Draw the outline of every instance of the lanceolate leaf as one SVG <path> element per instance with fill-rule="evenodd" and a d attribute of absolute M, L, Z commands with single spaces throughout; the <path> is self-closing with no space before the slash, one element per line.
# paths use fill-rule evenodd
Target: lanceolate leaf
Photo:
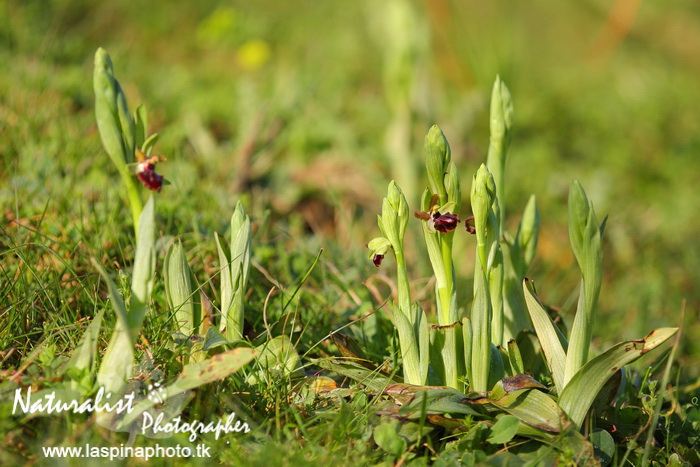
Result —
<path fill-rule="evenodd" d="M 219 258 L 220 272 L 219 276 L 221 287 L 220 285 L 221 295 L 221 311 L 223 315 L 231 306 L 233 294 L 233 287 L 230 263 L 227 253 L 221 245 L 219 234 L 215 234 L 215 239 Z M 225 320 L 222 319 L 220 327 L 222 333 L 225 329 Z"/>
<path fill-rule="evenodd" d="M 513 374 L 521 374 L 525 372 L 522 357 L 519 348 L 515 339 L 511 339 L 507 344 L 508 350 L 508 356 L 511 368 L 512 368 Z"/>
<path fill-rule="evenodd" d="M 95 376 L 97 353 L 97 347 L 102 319 L 104 313 L 104 309 L 97 313 L 83 335 L 80 345 L 74 352 L 68 365 L 67 371 L 69 375 L 74 375 L 74 382 L 70 383 L 72 388 L 77 389 L 79 385 L 86 389 L 92 386 Z"/>
<path fill-rule="evenodd" d="M 560 396 L 559 403 L 562 408 L 569 416 L 577 427 L 581 426 L 585 416 L 598 393 L 608 379 L 622 367 L 636 360 L 646 353 L 662 344 L 676 333 L 679 328 L 660 328 L 653 331 L 642 339 L 625 341 L 614 346 L 602 354 L 588 362 L 569 382 Z"/>
<path fill-rule="evenodd" d="M 506 443 L 512 439 L 517 434 L 520 421 L 518 418 L 510 415 L 505 415 L 500 417 L 491 429 L 491 433 L 487 441 L 488 443 L 495 444 L 501 444 Z"/>
<path fill-rule="evenodd" d="M 555 325 L 542 305 L 531 289 L 532 285 L 531 281 L 526 278 L 523 282 L 523 289 L 525 296 L 527 306 L 536 332 L 545 355 L 546 360 L 556 387 L 558 393 L 561 394 L 565 384 L 564 375 L 565 377 L 566 354 L 565 346 L 567 345 L 566 340 Z"/>
<path fill-rule="evenodd" d="M 104 310 L 100 310 L 90 324 L 83 335 L 80 345 L 74 352 L 69 363 L 69 367 L 76 368 L 80 370 L 90 369 L 94 367 L 96 354 L 98 337 Z"/>
<path fill-rule="evenodd" d="M 466 396 L 457 390 L 450 388 L 431 388 L 416 392 L 412 399 L 400 408 L 398 414 L 409 419 L 419 419 L 424 413 L 429 415 L 434 414 L 442 415 L 449 414 L 453 416 L 462 415 L 468 415 L 479 416 L 480 412 L 468 404 L 464 402 Z"/>
<path fill-rule="evenodd" d="M 150 398 L 146 398 L 136 405 L 131 413 L 125 417 L 120 425 L 127 426 L 135 420 L 145 411 L 152 407 L 184 392 L 215 381 L 221 380 L 236 372 L 253 359 L 257 353 L 256 349 L 246 348 L 237 348 L 232 350 L 218 354 L 211 358 L 203 361 L 186 365 L 175 381 L 168 385 L 163 387 L 163 391 L 159 396 L 160 401 Z"/>
<path fill-rule="evenodd" d="M 602 280 L 602 270 L 601 227 L 598 223 L 592 203 L 588 199 L 582 186 L 578 181 L 574 181 L 571 186 L 569 198 L 569 233 L 571 246 L 581 271 L 582 278 L 580 290 L 580 298 L 574 322 L 569 335 L 570 344 L 567 353 L 567 358 L 565 376 L 565 383 L 571 379 L 588 360 L 588 356 L 596 308 Z"/>
<path fill-rule="evenodd" d="M 248 383 L 252 384 L 256 382 L 269 382 L 277 378 L 288 378 L 294 376 L 303 376 L 303 371 L 301 368 L 301 360 L 288 335 L 281 335 L 267 341 L 263 344 L 256 348 L 258 355 L 256 359 L 256 368 L 247 378 Z"/>
<path fill-rule="evenodd" d="M 131 367 L 133 363 L 133 347 L 129 333 L 127 312 L 122 298 L 116 286 L 109 276 L 99 263 L 92 259 L 92 263 L 108 286 L 111 304 L 117 318 L 115 328 L 99 369 L 97 379 L 99 384 L 104 387 L 106 391 L 116 393 L 123 388 L 126 381 L 130 376 Z"/>
<path fill-rule="evenodd" d="M 132 342 L 136 342 L 152 291 L 155 279 L 155 201 L 152 195 L 145 205 L 140 217 L 131 289 L 132 291 L 129 315 L 129 325 Z"/>
<path fill-rule="evenodd" d="M 372 371 L 355 362 L 338 359 L 318 359 L 313 362 L 315 365 L 351 379 L 365 386 L 372 391 L 382 392 L 389 386 L 397 383 L 398 377 L 390 378 L 382 374 L 377 370 Z"/>
<path fill-rule="evenodd" d="M 167 252 L 163 267 L 163 276 L 165 284 L 166 297 L 168 304 L 175 316 L 176 325 L 175 329 L 188 336 L 194 333 L 195 326 L 199 320 L 195 318 L 195 308 L 192 299 L 193 291 L 190 276 L 190 271 L 182 244 L 179 240 L 176 242 L 172 243 Z"/>
<path fill-rule="evenodd" d="M 399 338 L 401 345 L 401 354 L 403 362 L 404 375 L 404 379 L 407 383 L 414 384 L 424 384 L 425 382 L 421 369 L 420 352 L 418 336 L 414 331 L 414 328 L 404 313 L 396 307 L 392 306 L 392 314 L 395 326 L 398 332 Z M 427 371 L 425 376 L 427 377 Z"/>
<path fill-rule="evenodd" d="M 421 375 L 421 380 L 424 385 L 427 382 L 429 366 L 429 350 L 430 342 L 428 320 L 424 311 L 417 303 L 414 307 L 414 312 L 417 317 L 417 329 L 419 348 L 420 369 Z"/>
<path fill-rule="evenodd" d="M 532 426 L 548 432 L 560 432 L 569 424 L 566 415 L 551 397 L 537 389 L 531 389 L 527 388 L 509 392 L 495 400 L 489 401 L 494 405 Z"/>
<path fill-rule="evenodd" d="M 130 160 L 125 147 L 121 125 L 119 118 L 117 101 L 119 89 L 114 76 L 113 67 L 110 57 L 104 49 L 99 48 L 95 55 L 94 83 L 96 120 L 104 147 L 118 168 L 125 166 Z"/>
<path fill-rule="evenodd" d="M 114 331 L 101 364 L 98 375 L 98 382 L 109 392 L 116 393 L 123 388 L 126 381 L 130 376 L 134 356 L 133 346 L 138 337 L 148 301 L 153 287 L 155 262 L 155 254 L 154 201 L 151 197 L 141 213 L 140 223 L 131 288 L 132 292 L 130 309 L 128 314 L 123 300 L 117 288 L 105 270 L 93 259 L 93 264 L 108 285 L 110 297 L 117 319 Z"/>
<path fill-rule="evenodd" d="M 488 390 L 490 362 L 491 355 L 490 326 L 491 305 L 485 273 L 477 263 L 475 270 L 474 295 L 471 318 L 472 326 L 471 381 L 471 389 L 478 392 L 484 392 Z"/>

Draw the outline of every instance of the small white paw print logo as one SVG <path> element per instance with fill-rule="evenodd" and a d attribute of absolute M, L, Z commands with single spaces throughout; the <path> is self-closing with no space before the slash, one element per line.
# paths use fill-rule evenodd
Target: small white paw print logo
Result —
<path fill-rule="evenodd" d="M 152 402 L 156 404 L 162 404 L 167 398 L 167 394 L 166 390 L 162 387 L 157 382 L 153 384 L 149 384 L 148 389 L 149 393 L 147 398 Z"/>

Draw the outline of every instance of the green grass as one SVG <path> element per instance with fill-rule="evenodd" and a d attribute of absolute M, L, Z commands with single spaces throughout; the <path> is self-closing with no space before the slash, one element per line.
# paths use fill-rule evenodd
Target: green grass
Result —
<path fill-rule="evenodd" d="M 202 291 L 218 304 L 218 259 L 213 234 L 226 234 L 235 203 L 241 199 L 253 222 L 253 265 L 246 301 L 249 338 L 264 332 L 263 309 L 274 334 L 289 333 L 310 377 L 320 370 L 311 359 L 340 355 L 328 333 L 352 322 L 343 332 L 356 338 L 368 359 L 398 371 L 398 341 L 385 311 L 374 312 L 389 295 L 390 268 L 375 269 L 363 244 L 377 235 L 375 218 L 389 179 L 399 176 L 385 146 L 385 131 L 397 115 L 383 64 L 390 57 L 392 34 L 382 26 L 383 9 L 370 3 L 236 2 L 231 8 L 212 1 L 189 4 L 78 1 L 20 2 L 8 0 L 0 6 L 0 261 L 0 408 L 1 464 L 41 458 L 41 445 L 125 444 L 129 435 L 102 429 L 88 416 L 25 418 L 9 415 L 13 372 L 20 369 L 22 386 L 57 387 L 60 365 L 78 345 L 85 329 L 99 309 L 107 310 L 98 347 L 103 353 L 115 323 L 105 285 L 89 261 L 94 257 L 117 280 L 133 266 L 135 242 L 127 200 L 122 197 L 119 176 L 101 146 L 94 116 L 91 61 L 98 45 L 109 50 L 130 104 L 147 103 L 151 130 L 162 134 L 156 151 L 169 157 L 159 168 L 171 183 L 157 198 L 157 277 L 169 239 L 179 235 Z M 657 327 L 684 325 L 670 378 L 674 390 L 663 403 L 650 459 L 664 466 L 674 453 L 692 465 L 700 416 L 699 355 L 700 258 L 696 154 L 700 149 L 696 118 L 700 71 L 691 44 L 697 43 L 700 12 L 689 0 L 662 6 L 642 1 L 632 29 L 621 43 L 596 41 L 608 13 L 606 2 L 592 1 L 574 5 L 545 2 L 524 8 L 497 1 L 488 7 L 472 2 L 413 2 L 424 29 L 403 31 L 403 40 L 431 38 L 415 55 L 416 96 L 412 96 L 407 159 L 422 165 L 421 141 L 430 124 L 439 123 L 450 142 L 465 183 L 485 159 L 488 143 L 488 98 L 496 73 L 507 81 L 515 102 L 515 127 L 508 164 L 507 216 L 516 223 L 530 193 L 535 193 L 543 215 L 540 242 L 531 274 L 545 303 L 559 307 L 570 329 L 575 311 L 579 273 L 568 245 L 566 197 L 571 178 L 580 178 L 600 217 L 609 215 L 604 240 L 604 275 L 593 352 L 598 353 L 623 339 L 638 338 Z M 445 463 L 498 452 L 502 447 L 486 443 L 490 427 L 477 420 L 466 420 L 459 430 L 438 427 L 420 437 L 402 424 L 406 448 L 398 457 L 377 445 L 373 428 L 388 419 L 377 414 L 386 398 L 360 391 L 303 401 L 287 380 L 250 386 L 231 378 L 197 389 L 185 412 L 190 420 L 236 410 L 255 428 L 250 434 L 206 439 L 219 462 L 251 465 L 326 463 Z M 606 421 L 615 421 L 616 463 L 636 439 L 627 462 L 640 463 L 647 435 L 643 429 L 653 413 L 665 362 L 662 353 L 650 355 L 627 371 L 629 385 L 620 398 L 628 403 L 598 421 L 598 427 L 613 431 Z M 171 349 L 165 291 L 159 278 L 136 357 L 153 382 L 176 376 L 183 360 Z M 414 221 L 405 247 L 414 296 L 434 319 L 429 262 Z M 455 239 L 458 296 L 464 303 L 471 293 L 474 258 L 472 239 Z M 242 56 L 252 40 L 267 43 L 270 57 L 257 69 Z M 139 436 L 136 445 L 187 443 L 182 435 L 157 441 Z M 321 258 L 306 281 L 301 280 L 322 248 Z M 418 211 L 418 189 L 408 205 Z M 680 322 L 681 301 L 686 300 L 685 323 Z M 556 451 L 561 461 L 574 454 Z"/>

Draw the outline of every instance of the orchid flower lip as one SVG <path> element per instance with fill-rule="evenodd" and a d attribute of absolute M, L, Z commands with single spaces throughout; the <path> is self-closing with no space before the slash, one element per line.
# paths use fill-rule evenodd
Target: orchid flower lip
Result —
<path fill-rule="evenodd" d="M 430 208 L 428 212 L 418 211 L 414 212 L 415 217 L 428 223 L 428 231 L 435 232 L 446 233 L 454 230 L 461 221 L 458 216 L 458 215 L 448 212 L 441 214 L 437 205 L 439 199 L 437 195 L 433 195 L 430 202 Z M 449 206 L 449 203 L 442 208 Z"/>
<path fill-rule="evenodd" d="M 437 211 L 433 216 L 432 222 L 434 227 L 438 232 L 445 233 L 449 232 L 454 230 L 461 221 L 457 215 L 451 213 L 441 214 Z"/>
<path fill-rule="evenodd" d="M 155 167 L 158 162 L 165 161 L 166 157 L 161 155 L 157 155 L 148 157 L 139 149 L 136 149 L 136 154 L 137 164 L 135 168 L 136 176 L 143 185 L 150 190 L 160 192 L 162 188 L 164 180 L 163 176 L 155 172 Z"/>

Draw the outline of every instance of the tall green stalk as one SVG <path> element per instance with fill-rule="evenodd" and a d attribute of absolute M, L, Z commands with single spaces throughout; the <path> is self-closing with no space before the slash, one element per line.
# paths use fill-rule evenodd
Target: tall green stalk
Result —
<path fill-rule="evenodd" d="M 452 254 L 454 231 L 439 232 L 431 228 L 430 220 L 422 226 L 432 266 L 436 276 L 436 294 L 439 326 L 449 326 L 443 329 L 444 337 L 441 351 L 446 385 L 455 388 L 460 388 L 460 363 L 458 348 L 458 333 L 455 326 L 460 319 L 457 304 L 457 298 L 455 286 L 455 274 Z M 455 164 L 451 159 L 451 151 L 448 141 L 438 126 L 432 126 L 425 139 L 424 148 L 429 186 L 422 198 L 422 210 L 432 215 L 458 214 L 461 204 L 461 187 L 459 173 Z M 437 207 L 431 206 L 434 196 L 437 196 Z"/>
<path fill-rule="evenodd" d="M 402 191 L 393 180 L 388 187 L 387 196 L 383 199 L 382 212 L 378 219 L 378 224 L 383 236 L 374 239 L 367 244 L 375 263 L 378 266 L 389 251 L 393 251 L 396 259 L 397 267 L 398 297 L 398 306 L 393 309 L 393 320 L 398 332 L 404 371 L 405 381 L 411 384 L 425 384 L 428 370 L 427 341 L 427 319 L 423 311 L 417 306 L 412 306 L 410 290 L 406 267 L 404 252 L 404 236 L 408 224 L 409 214 L 408 204 Z"/>
<path fill-rule="evenodd" d="M 511 95 L 509 90 L 497 75 L 492 91 L 490 106 L 490 139 L 487 160 L 487 167 L 493 176 L 499 200 L 505 201 L 505 169 L 507 158 L 507 153 L 510 142 L 513 117 L 513 108 Z M 505 219 L 505 209 L 501 203 L 499 215 L 499 237 L 504 235 Z"/>
<path fill-rule="evenodd" d="M 588 361 L 588 354 L 591 340 L 595 314 L 602 281 L 602 256 L 601 241 L 603 226 L 599 225 L 592 203 L 588 199 L 579 181 L 574 181 L 571 186 L 569 198 L 569 234 L 571 246 L 582 274 L 579 299 L 574 323 L 572 327 L 566 364 L 565 382 L 569 381 Z"/>
<path fill-rule="evenodd" d="M 483 392 L 488 390 L 492 334 L 493 308 L 492 297 L 501 293 L 494 294 L 490 286 L 490 279 L 497 282 L 495 286 L 502 285 L 502 267 L 500 274 L 497 270 L 497 263 L 502 261 L 502 254 L 499 258 L 500 248 L 498 241 L 498 204 L 494 179 L 486 166 L 482 164 L 473 179 L 471 194 L 471 202 L 477 243 L 476 247 L 477 257 L 474 276 L 474 298 L 471 319 L 472 324 L 471 381 L 471 390 Z"/>

